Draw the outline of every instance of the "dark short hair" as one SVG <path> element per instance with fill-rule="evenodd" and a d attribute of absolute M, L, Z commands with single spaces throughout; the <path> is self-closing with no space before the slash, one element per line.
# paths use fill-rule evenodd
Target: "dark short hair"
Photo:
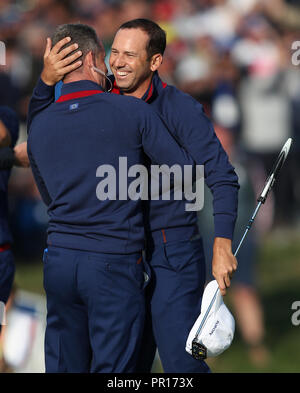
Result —
<path fill-rule="evenodd" d="M 150 37 L 146 49 L 148 57 L 149 59 L 155 54 L 159 53 L 163 56 L 166 46 L 166 32 L 157 24 L 151 20 L 139 18 L 141 19 L 137 19 L 131 20 L 122 24 L 119 29 L 140 29 L 146 33 Z"/>
<path fill-rule="evenodd" d="M 95 31 L 93 28 L 87 25 L 79 23 L 72 24 L 64 24 L 57 27 L 52 37 L 52 44 L 53 46 L 62 39 L 68 36 L 71 37 L 71 41 L 62 48 L 63 49 L 76 42 L 79 48 L 82 52 L 82 56 L 78 59 L 84 59 L 87 54 L 91 51 L 93 54 L 93 56 L 97 56 L 103 48 Z"/>

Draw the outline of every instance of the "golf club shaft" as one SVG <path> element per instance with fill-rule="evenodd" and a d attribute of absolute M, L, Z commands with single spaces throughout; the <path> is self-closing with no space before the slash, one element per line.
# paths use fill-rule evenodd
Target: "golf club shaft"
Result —
<path fill-rule="evenodd" d="M 246 237 L 246 236 L 251 228 L 252 224 L 253 223 L 256 216 L 262 204 L 262 202 L 258 202 L 258 203 L 255 210 L 254 211 L 250 220 L 249 221 L 245 231 L 235 252 L 234 251 L 234 256 L 236 257 L 243 242 Z"/>

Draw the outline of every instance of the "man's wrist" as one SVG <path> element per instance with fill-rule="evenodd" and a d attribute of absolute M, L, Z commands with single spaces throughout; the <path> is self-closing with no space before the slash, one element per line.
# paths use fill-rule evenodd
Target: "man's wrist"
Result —
<path fill-rule="evenodd" d="M 48 86 L 54 87 L 52 86 L 54 86 L 56 82 L 53 83 L 53 81 L 49 80 L 47 76 L 44 72 L 43 70 L 41 74 L 41 79 L 45 85 L 46 84 Z"/>
<path fill-rule="evenodd" d="M 215 237 L 214 242 L 214 246 L 213 244 L 214 249 L 222 248 L 223 249 L 230 249 L 228 250 L 232 251 L 232 240 L 228 238 L 220 237 Z"/>
<path fill-rule="evenodd" d="M 48 85 L 43 81 L 42 76 L 40 76 L 34 90 L 34 93 L 35 97 L 47 97 L 47 98 L 53 95 L 54 93 L 55 85 L 51 86 L 52 85 Z"/>

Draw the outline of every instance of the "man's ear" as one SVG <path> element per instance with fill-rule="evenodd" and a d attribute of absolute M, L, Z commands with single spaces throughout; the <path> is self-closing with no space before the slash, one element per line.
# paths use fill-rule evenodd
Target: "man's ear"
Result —
<path fill-rule="evenodd" d="M 157 54 L 153 55 L 150 61 L 150 68 L 152 72 L 156 71 L 160 66 L 162 64 L 163 58 L 161 54 Z"/>
<path fill-rule="evenodd" d="M 95 62 L 94 57 L 92 51 L 90 51 L 90 53 L 89 51 L 85 57 L 84 62 L 83 62 L 85 66 L 89 67 L 87 68 L 91 68 L 96 64 L 94 64 Z"/>

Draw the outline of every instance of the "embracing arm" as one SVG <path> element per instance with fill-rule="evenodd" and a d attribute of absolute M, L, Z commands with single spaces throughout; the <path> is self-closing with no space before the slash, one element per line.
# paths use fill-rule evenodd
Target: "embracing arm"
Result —
<path fill-rule="evenodd" d="M 31 97 L 28 113 L 27 128 L 29 132 L 32 121 L 35 116 L 50 105 L 54 100 L 54 85 L 58 82 L 68 73 L 72 71 L 81 65 L 81 60 L 74 62 L 82 53 L 78 51 L 69 56 L 69 54 L 78 48 L 78 45 L 75 43 L 64 49 L 62 47 L 71 41 L 70 37 L 66 37 L 60 41 L 51 49 L 51 39 L 47 37 L 47 42 L 44 57 L 44 65 L 43 70 Z"/>

